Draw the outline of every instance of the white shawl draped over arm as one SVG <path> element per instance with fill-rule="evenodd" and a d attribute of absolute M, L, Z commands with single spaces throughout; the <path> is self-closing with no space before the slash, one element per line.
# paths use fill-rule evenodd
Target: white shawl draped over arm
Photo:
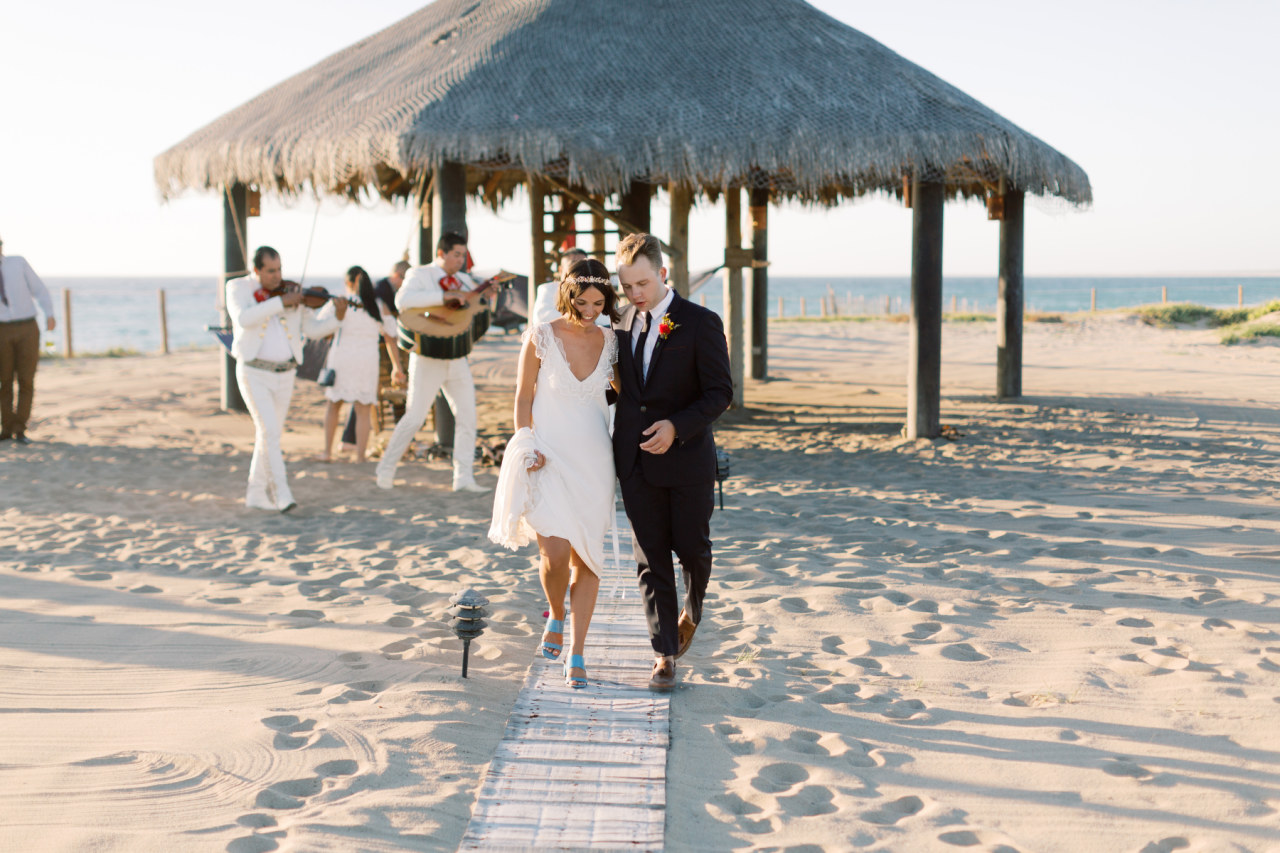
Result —
<path fill-rule="evenodd" d="M 499 475 L 494 502 L 491 526 L 488 532 L 489 539 L 496 544 L 514 550 L 535 540 L 536 533 L 523 516 L 537 500 L 536 477 L 538 472 L 529 473 L 528 467 L 536 461 L 536 448 L 533 431 L 526 427 L 518 430 L 507 445 Z"/>

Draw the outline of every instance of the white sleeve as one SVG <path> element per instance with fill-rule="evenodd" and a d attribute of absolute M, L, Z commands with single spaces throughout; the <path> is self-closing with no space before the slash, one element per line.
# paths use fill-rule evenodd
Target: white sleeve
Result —
<path fill-rule="evenodd" d="M 257 288 L 252 280 L 247 278 L 240 278 L 228 282 L 226 288 L 226 306 L 233 325 L 242 328 L 264 322 L 272 316 L 283 313 L 284 307 L 281 297 L 272 297 L 258 303 L 253 295 Z"/>
<path fill-rule="evenodd" d="M 396 306 L 399 311 L 415 308 L 442 307 L 445 303 L 444 292 L 439 286 L 429 269 L 425 267 L 415 267 L 408 272 L 396 296 Z"/>
<path fill-rule="evenodd" d="M 24 258 L 22 262 L 25 282 L 31 294 L 39 304 L 46 318 L 54 316 L 53 303 L 47 287 Z"/>

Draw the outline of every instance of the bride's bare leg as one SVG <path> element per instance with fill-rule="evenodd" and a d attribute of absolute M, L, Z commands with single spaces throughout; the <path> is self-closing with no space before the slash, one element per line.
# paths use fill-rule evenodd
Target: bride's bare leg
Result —
<path fill-rule="evenodd" d="M 572 549 L 567 539 L 556 537 L 546 537 L 538 535 L 537 540 L 541 557 L 540 578 L 548 603 L 550 618 L 563 621 L 565 617 L 565 596 L 571 578 L 570 559 Z M 563 633 L 545 632 L 543 639 L 555 644 L 563 645 Z"/>
<path fill-rule="evenodd" d="M 572 580 L 569 588 L 572 616 L 571 635 L 572 639 L 571 654 L 582 655 L 585 647 L 585 642 L 599 591 L 600 579 L 582 560 L 576 552 L 571 550 Z M 572 674 L 582 676 L 586 673 L 575 667 Z"/>

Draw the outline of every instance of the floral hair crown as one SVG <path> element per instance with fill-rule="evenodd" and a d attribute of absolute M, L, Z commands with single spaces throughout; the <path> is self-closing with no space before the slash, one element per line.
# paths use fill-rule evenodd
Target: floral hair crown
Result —
<path fill-rule="evenodd" d="M 570 276 L 569 278 L 575 282 L 582 284 L 590 284 L 611 285 L 611 281 L 606 278 L 598 276 Z"/>

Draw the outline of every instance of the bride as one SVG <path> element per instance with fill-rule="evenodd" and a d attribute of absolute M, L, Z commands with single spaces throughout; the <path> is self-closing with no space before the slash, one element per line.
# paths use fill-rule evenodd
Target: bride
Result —
<path fill-rule="evenodd" d="M 518 368 L 515 402 L 515 434 L 508 446 L 500 473 L 489 536 L 495 543 L 514 549 L 536 538 L 541 556 L 540 578 L 551 612 L 541 639 L 541 653 L 550 660 L 564 658 L 566 684 L 577 689 L 587 685 L 583 653 L 589 624 L 595 606 L 604 554 L 604 539 L 614 511 L 615 474 L 605 390 L 616 381 L 617 342 L 613 331 L 595 324 L 601 314 L 617 321 L 616 297 L 606 267 L 594 258 L 575 261 L 559 285 L 556 306 L 562 316 L 548 323 L 531 325 L 525 335 Z M 566 587 L 569 592 L 572 617 L 571 652 L 563 656 Z"/>

